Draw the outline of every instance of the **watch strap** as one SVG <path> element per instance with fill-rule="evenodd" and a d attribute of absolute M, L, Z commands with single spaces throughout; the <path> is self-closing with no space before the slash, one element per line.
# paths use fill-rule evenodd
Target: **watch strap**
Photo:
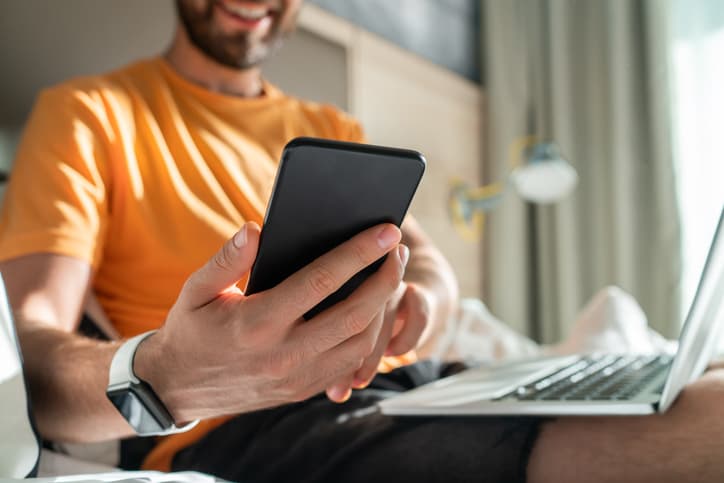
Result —
<path fill-rule="evenodd" d="M 107 391 L 113 391 L 127 386 L 129 382 L 135 385 L 146 384 L 150 390 L 150 385 L 141 380 L 136 376 L 133 366 L 136 352 L 140 344 L 146 339 L 155 334 L 158 330 L 153 330 L 133 337 L 124 342 L 116 352 L 112 360 L 109 372 L 109 382 Z M 144 436 L 166 435 L 185 432 L 191 429 L 197 425 L 200 420 L 196 420 L 179 427 L 173 423 L 162 431 L 142 434 Z M 164 411 L 167 412 L 165 407 L 159 397 L 153 393 L 158 404 L 162 406 Z"/>

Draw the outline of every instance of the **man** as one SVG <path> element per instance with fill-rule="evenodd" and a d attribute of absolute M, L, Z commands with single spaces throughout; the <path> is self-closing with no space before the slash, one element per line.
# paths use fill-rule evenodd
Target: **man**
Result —
<path fill-rule="evenodd" d="M 300 0 L 241 1 L 178 0 L 180 25 L 167 54 L 102 76 L 77 79 L 42 93 L 26 128 L 0 218 L 0 265 L 17 319 L 38 426 L 45 438 L 60 441 L 97 441 L 132 436 L 134 431 L 105 397 L 109 368 L 122 343 L 91 340 L 75 333 L 86 301 L 97 297 L 115 329 L 124 338 L 159 328 L 137 348 L 133 368 L 140 379 L 149 383 L 177 424 L 203 419 L 194 430 L 163 438 L 146 458 L 146 467 L 203 470 L 234 481 L 472 481 L 525 481 L 555 481 L 624 481 L 701 479 L 715 481 L 723 476 L 720 462 L 723 405 L 712 396 L 724 392 L 721 374 L 712 372 L 688 390 L 670 414 L 662 418 L 573 420 L 546 424 L 536 443 L 539 420 L 504 418 L 386 418 L 370 409 L 378 398 L 432 379 L 449 369 L 421 362 L 373 379 L 380 361 L 392 366 L 411 350 L 420 348 L 451 311 L 457 291 L 449 266 L 410 218 L 401 232 L 389 224 L 371 228 L 309 265 L 272 290 L 246 297 L 239 291 L 256 254 L 261 220 L 281 148 L 291 137 L 306 135 L 362 141 L 357 123 L 333 109 L 289 98 L 262 79 L 259 65 L 293 26 Z M 368 263 L 390 253 L 383 267 L 349 298 L 302 325 L 299 317 Z M 688 415 L 711 413 L 712 419 L 700 417 L 683 425 Z M 703 438 L 719 442 L 709 446 L 689 443 Z M 673 442 L 661 445 L 662 434 Z"/>

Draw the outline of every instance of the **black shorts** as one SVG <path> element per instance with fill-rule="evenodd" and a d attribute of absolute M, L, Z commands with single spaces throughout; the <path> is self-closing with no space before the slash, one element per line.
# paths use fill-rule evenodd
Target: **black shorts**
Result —
<path fill-rule="evenodd" d="M 542 420 L 538 418 L 504 417 L 392 417 L 383 415 L 375 409 L 374 403 L 382 398 L 456 372 L 465 367 L 460 364 L 441 364 L 425 361 L 377 376 L 368 389 L 355 392 L 346 404 L 334 404 L 321 395 L 304 402 L 241 415 L 216 428 L 199 441 L 175 455 L 173 471 L 194 470 L 212 474 L 227 480 L 243 482 L 416 482 L 525 482 L 528 459 Z"/>

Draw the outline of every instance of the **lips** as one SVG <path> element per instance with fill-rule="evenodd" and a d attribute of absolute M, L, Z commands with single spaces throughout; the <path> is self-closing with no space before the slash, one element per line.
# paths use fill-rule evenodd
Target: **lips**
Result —
<path fill-rule="evenodd" d="M 233 20 L 241 27 L 247 29 L 253 29 L 261 25 L 270 19 L 274 12 L 267 4 L 263 4 L 247 2 L 219 1 L 215 4 L 218 9 L 222 11 L 225 16 Z"/>

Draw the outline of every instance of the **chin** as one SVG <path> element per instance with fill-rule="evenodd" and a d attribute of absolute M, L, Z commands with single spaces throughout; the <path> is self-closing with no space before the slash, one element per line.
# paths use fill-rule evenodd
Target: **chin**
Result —
<path fill-rule="evenodd" d="M 234 49 L 226 49 L 222 55 L 212 55 L 208 52 L 204 52 L 217 62 L 228 67 L 243 70 L 257 67 L 269 58 L 281 46 L 281 41 L 278 40 L 270 43 L 263 43 L 250 46 L 242 51 L 238 51 L 234 52 Z"/>

